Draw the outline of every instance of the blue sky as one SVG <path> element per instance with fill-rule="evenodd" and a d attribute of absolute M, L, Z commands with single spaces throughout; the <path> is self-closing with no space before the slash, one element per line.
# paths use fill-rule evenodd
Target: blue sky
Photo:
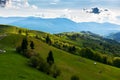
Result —
<path fill-rule="evenodd" d="M 111 8 L 119 8 L 120 10 L 120 0 L 28 0 L 30 4 L 33 4 L 39 7 L 44 8 L 81 8 L 86 7 L 86 8 L 95 6 L 99 7 L 98 6 L 100 7 Z"/>
<path fill-rule="evenodd" d="M 17 16 L 23 16 L 25 17 L 32 16 L 46 18 L 54 18 L 58 17 L 67 18 L 72 20 L 76 22 L 101 22 L 99 23 L 108 22 L 118 24 L 120 25 L 120 0 L 15 0 L 19 2 L 18 3 L 14 3 L 10 5 L 10 4 L 5 8 L 0 8 L 0 16 L 6 17 Z M 99 8 L 100 14 L 94 14 L 93 12 L 91 13 L 92 8 L 96 8 L 97 6 L 98 10 Z M 106 8 L 109 11 L 105 11 Z M 86 9 L 86 11 L 82 10 L 85 9 Z"/>

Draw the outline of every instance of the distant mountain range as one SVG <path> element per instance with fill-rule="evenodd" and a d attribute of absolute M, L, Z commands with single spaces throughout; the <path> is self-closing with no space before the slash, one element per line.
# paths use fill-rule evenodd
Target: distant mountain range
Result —
<path fill-rule="evenodd" d="M 110 33 L 117 32 L 119 32 L 120 25 L 118 25 L 110 23 L 103 23 L 89 22 L 85 22 L 77 23 L 68 19 L 64 18 L 47 18 L 31 17 L 0 17 L 0 24 L 8 24 L 22 27 L 31 29 L 36 30 L 44 31 L 45 32 L 54 33 L 69 32 L 73 32 L 86 31 L 90 31 L 94 33 L 102 35 L 106 35 Z"/>
<path fill-rule="evenodd" d="M 115 40 L 119 42 L 120 42 L 120 32 L 116 32 L 118 33 L 112 33 L 107 36 L 107 38 Z"/>

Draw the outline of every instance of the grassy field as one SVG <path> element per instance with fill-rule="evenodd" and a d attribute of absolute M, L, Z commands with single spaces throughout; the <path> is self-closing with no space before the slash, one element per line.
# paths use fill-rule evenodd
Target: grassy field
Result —
<path fill-rule="evenodd" d="M 52 50 L 54 55 L 55 62 L 61 70 L 61 76 L 60 76 L 55 80 L 70 80 L 70 78 L 72 75 L 76 75 L 80 77 L 80 80 L 119 80 L 120 78 L 120 69 L 118 68 L 117 68 L 103 64 L 97 62 L 96 66 L 94 63 L 94 61 L 83 58 L 79 56 L 76 56 L 61 50 L 55 48 L 46 44 L 39 40 L 32 38 L 28 38 L 33 41 L 34 41 L 36 49 L 34 50 L 37 51 L 45 60 L 47 56 L 49 51 Z M 27 64 L 28 59 L 27 59 L 19 54 L 15 52 L 15 48 L 16 44 L 19 44 L 21 40 L 20 37 L 21 39 L 20 35 L 13 35 L 13 34 L 5 37 L 4 39 L 0 40 L 0 44 L 5 47 L 3 48 L 6 49 L 7 52 L 3 54 L 0 54 L 0 79 L 3 80 L 54 80 L 52 77 L 48 76 L 45 74 L 38 71 L 37 70 L 30 67 Z M 13 43 L 14 40 L 14 45 Z"/>
<path fill-rule="evenodd" d="M 0 40 L 0 49 L 2 49 L 6 50 L 6 53 L 2 54 L 0 54 L 0 80 L 70 80 L 71 76 L 75 75 L 79 76 L 80 80 L 119 80 L 120 78 L 120 68 L 117 68 L 112 66 L 106 65 L 98 62 L 97 61 L 95 66 L 94 62 L 96 61 L 94 61 L 77 56 L 64 51 L 53 47 L 39 40 L 34 38 L 35 37 L 29 37 L 29 41 L 34 41 L 35 45 L 35 51 L 41 55 L 45 60 L 47 56 L 49 51 L 51 50 L 53 51 L 53 55 L 55 60 L 55 62 L 60 69 L 61 71 L 61 75 L 56 79 L 52 78 L 52 77 L 45 74 L 33 68 L 29 67 L 28 63 L 28 59 L 15 52 L 15 47 L 20 44 L 23 37 L 24 36 L 16 34 L 16 31 L 14 31 L 14 34 L 7 34 L 4 38 Z M 12 31 L 13 30 L 9 28 L 8 33 L 10 29 L 11 33 Z"/>
<path fill-rule="evenodd" d="M 35 69 L 28 66 L 27 63 L 28 59 L 27 59 L 22 56 L 18 54 L 13 51 L 9 50 L 7 50 L 7 52 L 3 54 L 0 54 L 0 80 L 54 80 L 53 78 L 46 75 L 40 72 Z"/>

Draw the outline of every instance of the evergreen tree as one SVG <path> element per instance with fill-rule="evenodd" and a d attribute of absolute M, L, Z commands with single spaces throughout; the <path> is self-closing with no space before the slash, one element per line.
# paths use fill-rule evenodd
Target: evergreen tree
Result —
<path fill-rule="evenodd" d="M 50 65 L 54 64 L 54 60 L 52 51 L 51 50 L 48 54 L 47 61 L 48 64 Z"/>
<path fill-rule="evenodd" d="M 34 49 L 34 42 L 32 40 L 30 44 L 31 49 Z"/>
<path fill-rule="evenodd" d="M 21 49 L 23 50 L 27 49 L 28 43 L 27 38 L 24 38 L 21 45 Z"/>
<path fill-rule="evenodd" d="M 46 43 L 51 45 L 51 40 L 49 36 L 47 35 L 46 39 Z"/>
<path fill-rule="evenodd" d="M 22 30 L 19 30 L 18 33 L 21 34 L 22 34 Z"/>
<path fill-rule="evenodd" d="M 74 74 L 71 78 L 71 80 L 79 80 L 79 77 L 75 75 Z"/>

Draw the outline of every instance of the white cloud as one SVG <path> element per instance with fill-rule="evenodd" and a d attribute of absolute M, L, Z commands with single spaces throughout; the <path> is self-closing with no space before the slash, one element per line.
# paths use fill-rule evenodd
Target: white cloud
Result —
<path fill-rule="evenodd" d="M 26 8 L 30 8 L 37 9 L 38 7 L 34 5 L 30 5 L 27 0 L 11 0 L 6 4 L 5 8 L 6 8 L 10 9 L 8 8 L 12 9 L 11 8 L 15 9 Z"/>
<path fill-rule="evenodd" d="M 41 7 L 37 7 L 36 5 L 28 3 L 28 1 L 24 2 L 19 2 L 22 0 L 18 0 L 19 3 L 15 4 L 14 2 L 11 6 L 10 4 L 7 8 L 0 8 L 0 16 L 8 17 L 15 16 L 23 16 L 25 17 L 32 16 L 46 18 L 54 18 L 58 17 L 67 18 L 72 20 L 76 22 L 98 22 L 102 23 L 105 22 L 109 22 L 117 24 L 120 24 L 120 19 L 117 18 L 117 16 L 120 16 L 120 12 L 119 9 L 109 9 L 107 8 L 110 11 L 104 11 L 99 14 L 95 14 L 87 13 L 81 9 L 79 8 L 63 8 L 65 9 L 58 8 L 54 8 L 46 9 Z M 51 0 L 49 1 L 50 3 L 48 4 L 56 5 L 64 1 L 62 0 Z M 78 1 L 78 3 L 82 0 L 74 0 L 76 1 L 72 1 L 68 4 L 71 4 Z M 106 6 L 104 9 L 104 7 L 102 8 L 100 6 L 101 11 L 102 10 L 106 9 Z M 45 1 L 47 2 L 47 0 L 41 0 L 39 0 L 44 2 Z M 92 0 L 92 2 L 97 2 L 94 0 Z M 65 1 L 68 2 L 68 0 Z M 83 1 L 82 3 L 84 3 Z M 44 4 L 46 4 L 45 2 Z M 86 8 L 85 6 L 84 8 Z M 90 7 L 89 9 L 91 9 Z"/>
<path fill-rule="evenodd" d="M 60 0 L 54 0 L 49 3 L 53 5 L 54 5 L 58 4 Z"/>
<path fill-rule="evenodd" d="M 103 12 L 99 14 L 87 13 L 81 9 L 36 9 L 38 8 L 34 9 L 27 8 L 23 9 L 6 9 L 8 8 L 4 9 L 3 8 L 1 9 L 0 10 L 0 14 L 1 12 L 0 16 L 6 16 L 4 17 L 13 16 L 25 16 L 23 17 L 33 16 L 45 18 L 54 18 L 58 17 L 67 18 L 72 20 L 76 22 L 98 22 L 102 23 L 105 22 L 109 22 L 117 24 L 120 24 L 120 20 L 116 17 L 119 16 L 120 16 L 120 11 L 116 10 L 110 10 L 106 12 Z M 9 13 L 9 14 L 7 13 L 8 11 Z"/>

